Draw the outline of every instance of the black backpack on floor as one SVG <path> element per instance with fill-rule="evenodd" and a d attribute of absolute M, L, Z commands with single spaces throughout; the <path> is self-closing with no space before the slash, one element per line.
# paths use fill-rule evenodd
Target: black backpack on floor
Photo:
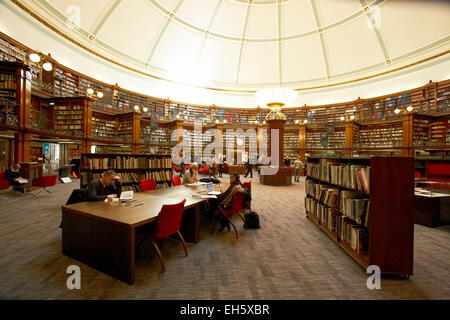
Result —
<path fill-rule="evenodd" d="M 259 229 L 260 227 L 259 217 L 257 213 L 252 211 L 250 212 L 245 214 L 244 216 L 246 224 L 246 227 L 252 229 Z"/>

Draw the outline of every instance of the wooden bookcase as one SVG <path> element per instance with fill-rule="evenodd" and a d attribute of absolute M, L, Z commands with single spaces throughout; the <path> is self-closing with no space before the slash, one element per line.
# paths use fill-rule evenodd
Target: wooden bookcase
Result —
<path fill-rule="evenodd" d="M 81 188 L 86 188 L 91 180 L 100 178 L 102 173 L 110 169 L 115 171 L 121 178 L 123 190 L 132 190 L 136 192 L 140 191 L 139 179 L 154 178 L 158 188 L 167 187 L 171 185 L 172 171 L 172 164 L 170 156 L 164 155 L 148 155 L 126 154 L 102 154 L 82 153 L 81 157 L 80 174 L 81 172 L 80 185 Z"/>
<path fill-rule="evenodd" d="M 378 265 L 383 274 L 392 274 L 402 276 L 408 276 L 413 274 L 414 214 L 414 157 L 373 157 L 371 158 L 308 158 L 307 167 L 307 183 L 313 183 L 337 190 L 339 195 L 333 205 L 328 207 L 328 214 L 336 224 L 330 223 L 312 212 L 306 211 L 307 217 L 324 232 L 340 247 L 365 269 L 371 265 Z M 331 182 L 329 171 L 329 167 L 325 166 L 326 174 L 314 174 L 312 167 L 328 162 L 337 166 L 346 165 L 358 165 L 370 167 L 370 186 L 368 192 L 360 191 Z M 344 215 L 342 209 L 342 196 L 344 191 L 352 191 L 359 197 L 370 201 L 368 217 L 365 224 L 359 223 Z M 349 225 L 356 230 L 363 230 L 357 234 L 366 234 L 367 250 L 356 250 L 342 238 L 342 225 Z M 315 201 L 321 202 L 308 194 L 305 199 L 305 208 Z"/>

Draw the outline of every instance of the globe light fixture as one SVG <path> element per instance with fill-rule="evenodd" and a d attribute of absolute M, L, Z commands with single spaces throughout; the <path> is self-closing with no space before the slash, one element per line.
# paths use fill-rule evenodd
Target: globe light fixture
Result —
<path fill-rule="evenodd" d="M 97 97 L 101 99 L 102 97 L 103 99 L 104 94 L 101 92 L 97 92 Z"/>
<path fill-rule="evenodd" d="M 94 91 L 92 88 L 88 88 L 87 91 L 88 94 L 91 95 L 95 92 Z"/>
<path fill-rule="evenodd" d="M 255 97 L 259 104 L 265 106 L 269 106 L 270 110 L 265 119 L 268 120 L 286 120 L 286 116 L 281 112 L 281 108 L 288 105 L 294 101 L 298 94 L 298 93 L 291 89 L 285 88 L 268 88 L 259 91 L 255 93 Z"/>
<path fill-rule="evenodd" d="M 47 62 L 43 64 L 43 69 L 48 72 L 52 71 L 53 67 L 51 63 L 49 62 Z"/>
<path fill-rule="evenodd" d="M 353 116 L 352 114 L 350 117 L 351 120 L 354 120 L 355 118 L 354 114 Z"/>
<path fill-rule="evenodd" d="M 409 112 L 410 112 L 414 109 L 413 108 L 412 106 L 408 106 L 406 110 Z"/>
<path fill-rule="evenodd" d="M 400 109 L 396 108 L 394 111 L 395 114 L 399 114 L 400 113 Z"/>
<path fill-rule="evenodd" d="M 345 117 L 343 116 L 339 118 L 341 119 L 339 120 L 344 121 L 345 119 Z"/>
<path fill-rule="evenodd" d="M 35 63 L 41 62 L 40 61 L 41 59 L 39 55 L 35 53 L 31 53 L 30 56 L 29 55 L 31 61 Z"/>
<path fill-rule="evenodd" d="M 137 105 L 135 105 L 134 108 L 135 111 L 138 111 L 139 110 L 139 106 Z"/>
<path fill-rule="evenodd" d="M 144 112 L 148 112 L 148 108 L 146 107 L 144 107 L 143 110 Z"/>

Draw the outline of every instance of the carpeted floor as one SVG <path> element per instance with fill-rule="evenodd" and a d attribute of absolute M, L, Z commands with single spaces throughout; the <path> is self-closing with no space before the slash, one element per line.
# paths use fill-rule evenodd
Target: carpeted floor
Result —
<path fill-rule="evenodd" d="M 289 187 L 276 187 L 262 186 L 254 178 L 253 189 L 253 209 L 260 214 L 262 229 L 244 231 L 241 221 L 235 218 L 240 231 L 240 239 L 236 240 L 234 233 L 225 231 L 210 236 L 208 224 L 202 225 L 201 240 L 197 245 L 188 245 L 189 256 L 185 257 L 181 244 L 171 240 L 164 241 L 161 249 L 167 261 L 167 271 L 162 275 L 158 260 L 149 244 L 142 246 L 136 255 L 136 284 L 130 286 L 79 262 L 61 254 L 60 208 L 66 201 L 72 189 L 79 187 L 79 181 L 69 184 L 58 184 L 53 189 L 54 197 L 43 193 L 35 199 L 30 195 L 9 197 L 0 201 L 0 299 L 450 299 L 450 232 L 444 228 L 434 229 L 415 225 L 415 236 L 414 275 L 407 280 L 392 278 L 382 278 L 381 290 L 369 290 L 366 285 L 367 275 L 357 263 L 305 217 L 304 208 L 304 183 L 295 183 Z M 67 267 L 74 264 L 81 267 L 81 290 L 67 290 Z"/>

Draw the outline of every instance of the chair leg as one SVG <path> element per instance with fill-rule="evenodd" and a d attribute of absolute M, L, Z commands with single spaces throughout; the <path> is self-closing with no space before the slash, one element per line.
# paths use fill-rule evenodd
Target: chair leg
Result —
<path fill-rule="evenodd" d="M 222 213 L 225 218 L 229 221 L 233 228 L 235 232 L 237 240 L 238 238 L 239 240 L 238 232 L 236 227 L 229 216 L 228 218 L 228 215 L 227 215 L 223 213 Z"/>
<path fill-rule="evenodd" d="M 188 256 L 188 253 L 185 241 L 183 237 L 179 231 L 178 229 L 177 233 L 180 239 L 183 246 L 185 252 L 185 256 Z"/>
<path fill-rule="evenodd" d="M 152 244 L 157 254 L 161 265 L 162 271 L 162 273 L 164 273 L 166 269 L 165 267 L 165 263 L 164 258 L 163 258 L 158 246 L 151 236 L 148 237 Z"/>
<path fill-rule="evenodd" d="M 37 197 L 40 193 L 44 191 L 44 189 L 41 190 L 35 194 L 34 195 L 33 197 Z"/>
<path fill-rule="evenodd" d="M 53 193 L 47 189 L 45 188 L 44 187 L 44 191 L 50 194 L 51 195 L 53 195 Z"/>

